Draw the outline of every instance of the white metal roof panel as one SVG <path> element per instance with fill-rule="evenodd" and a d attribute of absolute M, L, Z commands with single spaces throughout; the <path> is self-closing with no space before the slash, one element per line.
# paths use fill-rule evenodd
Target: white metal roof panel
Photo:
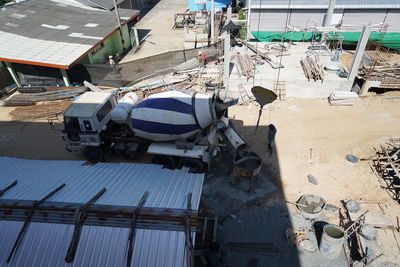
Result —
<path fill-rule="evenodd" d="M 108 191 L 95 203 L 113 205 L 137 205 L 144 192 L 150 191 L 144 207 L 186 208 L 186 196 L 189 191 L 193 193 L 192 204 L 194 209 L 198 209 L 204 176 L 199 174 L 189 174 L 185 171 L 167 170 L 157 165 L 121 163 L 116 164 L 108 163 L 101 163 L 94 166 L 82 166 L 83 161 L 43 161 L 8 158 L 0 158 L 0 166 L 2 173 L 0 180 L 0 189 L 17 179 L 19 183 L 2 197 L 8 199 L 33 200 L 40 199 L 62 183 L 67 183 L 65 187 L 50 200 L 55 201 L 84 203 L 97 193 L 101 188 L 106 187 Z M 123 228 L 92 226 L 84 226 L 74 262 L 68 265 L 64 260 L 73 231 L 73 225 L 65 225 L 38 223 L 31 223 L 25 236 L 9 266 L 125 266 L 128 234 L 129 230 Z M 132 262 L 132 266 L 186 266 L 184 250 L 185 242 L 184 232 L 141 229 L 137 229 Z M 0 221 L 0 266 L 6 265 L 5 261 L 23 223 L 21 222 Z"/>

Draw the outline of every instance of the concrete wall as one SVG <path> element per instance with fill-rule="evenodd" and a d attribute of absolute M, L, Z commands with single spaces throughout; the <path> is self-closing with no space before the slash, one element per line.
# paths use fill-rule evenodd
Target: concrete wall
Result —
<path fill-rule="evenodd" d="M 131 82 L 152 74 L 168 69 L 172 72 L 172 68 L 184 62 L 197 57 L 199 50 L 204 51 L 206 54 L 209 60 L 216 60 L 217 58 L 222 56 L 222 47 L 219 43 L 213 46 L 200 49 L 196 49 L 177 51 L 173 51 L 121 64 L 114 67 L 108 64 L 92 64 L 84 65 L 90 76 L 91 80 L 94 84 L 99 84 L 113 86 L 125 86 Z"/>
<path fill-rule="evenodd" d="M 206 55 L 209 60 L 216 60 L 218 56 L 222 56 L 222 48 L 218 44 L 215 46 L 208 47 L 201 49 L 195 49 L 179 51 L 173 51 L 162 54 L 157 55 L 150 57 L 141 59 L 118 65 L 120 68 L 120 72 L 123 79 L 129 81 L 133 81 L 145 76 L 149 75 L 159 70 L 175 67 L 180 64 L 184 62 L 192 59 L 197 58 L 199 50 L 204 51 Z"/>

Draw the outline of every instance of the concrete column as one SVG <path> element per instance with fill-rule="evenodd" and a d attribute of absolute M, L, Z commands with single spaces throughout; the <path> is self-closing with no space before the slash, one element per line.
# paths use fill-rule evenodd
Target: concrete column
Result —
<path fill-rule="evenodd" d="M 4 62 L 5 65 L 7 69 L 12 77 L 14 81 L 17 86 L 18 87 L 22 87 L 22 85 L 18 76 L 18 75 L 13 68 L 12 64 L 9 62 Z"/>
<path fill-rule="evenodd" d="M 351 89 L 354 82 L 355 78 L 358 73 L 359 66 L 361 62 L 370 34 L 371 30 L 371 26 L 369 25 L 364 25 L 360 38 L 358 42 L 356 51 L 353 58 L 348 77 L 348 80 L 350 88 Z"/>
<path fill-rule="evenodd" d="M 60 69 L 61 74 L 63 78 L 64 84 L 65 82 L 65 86 L 71 86 L 70 79 L 69 81 L 68 75 L 65 69 Z"/>
<path fill-rule="evenodd" d="M 138 32 L 136 27 L 133 27 L 135 40 L 136 44 L 136 48 L 135 49 L 139 47 L 140 41 L 138 36 Z"/>
<path fill-rule="evenodd" d="M 224 85 L 227 91 L 229 91 L 229 81 L 230 63 L 230 59 L 231 55 L 230 50 L 230 34 L 227 32 L 225 32 L 224 37 L 224 81 Z"/>
<path fill-rule="evenodd" d="M 251 15 L 251 2 L 253 1 L 249 0 L 248 1 L 247 17 L 246 28 L 246 38 L 248 42 L 249 40 L 251 35 L 250 28 L 250 23 L 251 19 L 250 21 Z"/>
<path fill-rule="evenodd" d="M 210 35 L 211 39 L 211 43 L 212 45 L 215 41 L 215 4 L 214 0 L 211 0 L 210 14 L 211 18 L 211 33 Z"/>
<path fill-rule="evenodd" d="M 334 10 L 336 4 L 336 0 L 330 0 L 329 5 L 324 22 L 323 26 L 330 26 L 331 24 L 331 22 Z"/>
<path fill-rule="evenodd" d="M 229 22 L 232 18 L 232 7 L 230 6 L 228 6 L 227 11 L 227 22 Z"/>

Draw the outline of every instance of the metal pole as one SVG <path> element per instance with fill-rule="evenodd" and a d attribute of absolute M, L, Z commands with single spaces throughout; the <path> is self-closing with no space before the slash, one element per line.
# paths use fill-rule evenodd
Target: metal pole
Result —
<path fill-rule="evenodd" d="M 358 73 L 359 66 L 361 62 L 370 34 L 371 30 L 371 26 L 369 25 L 364 25 L 360 38 L 358 42 L 356 51 L 354 55 L 350 70 L 348 77 L 348 80 L 350 88 L 351 89 L 353 85 L 355 78 Z"/>
<path fill-rule="evenodd" d="M 330 26 L 331 24 L 331 22 L 334 10 L 336 4 L 336 0 L 330 0 L 329 5 L 324 22 L 323 26 Z"/>
<path fill-rule="evenodd" d="M 114 2 L 114 6 L 117 18 L 117 20 L 120 30 L 122 30 L 122 28 L 119 14 L 117 2 L 116 0 L 112 1 Z"/>
<path fill-rule="evenodd" d="M 246 41 L 249 41 L 250 31 L 250 23 L 251 19 L 250 21 L 251 15 L 251 4 L 252 0 L 249 0 L 248 2 L 247 15 L 246 30 L 247 28 L 246 35 Z"/>
<path fill-rule="evenodd" d="M 224 39 L 224 85 L 227 91 L 229 91 L 229 81 L 230 63 L 230 34 L 227 32 L 225 32 Z"/>
<path fill-rule="evenodd" d="M 215 22 L 215 4 L 214 0 L 211 0 L 210 14 L 211 18 L 211 43 L 212 45 L 215 41 L 215 24 L 214 26 Z"/>
<path fill-rule="evenodd" d="M 9 62 L 4 62 L 5 65 L 7 69 L 12 77 L 14 81 L 17 86 L 18 87 L 22 87 L 22 84 L 21 83 L 18 75 L 13 68 L 12 64 Z"/>
<path fill-rule="evenodd" d="M 229 22 L 232 18 L 232 7 L 230 6 L 228 6 L 227 11 L 227 22 Z"/>
<path fill-rule="evenodd" d="M 71 86 L 71 84 L 67 73 L 65 69 L 60 69 L 61 75 L 62 73 L 63 80 L 65 84 L 65 86 Z"/>

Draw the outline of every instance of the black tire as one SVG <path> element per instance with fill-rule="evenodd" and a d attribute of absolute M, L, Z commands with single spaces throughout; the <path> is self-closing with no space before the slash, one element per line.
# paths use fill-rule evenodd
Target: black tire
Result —
<path fill-rule="evenodd" d="M 171 169 L 175 169 L 176 163 L 176 158 L 171 156 L 167 156 L 155 155 L 152 159 L 152 163 L 156 164 L 163 165 L 163 168 Z"/>
<path fill-rule="evenodd" d="M 85 156 L 87 159 L 89 161 L 93 163 L 104 162 L 105 160 L 105 152 L 99 147 L 86 147 L 84 151 Z"/>
<path fill-rule="evenodd" d="M 178 167 L 179 169 L 184 168 L 184 167 L 189 169 L 189 173 L 203 173 L 205 169 L 205 165 L 201 160 L 192 158 L 181 158 L 178 163 Z"/>

